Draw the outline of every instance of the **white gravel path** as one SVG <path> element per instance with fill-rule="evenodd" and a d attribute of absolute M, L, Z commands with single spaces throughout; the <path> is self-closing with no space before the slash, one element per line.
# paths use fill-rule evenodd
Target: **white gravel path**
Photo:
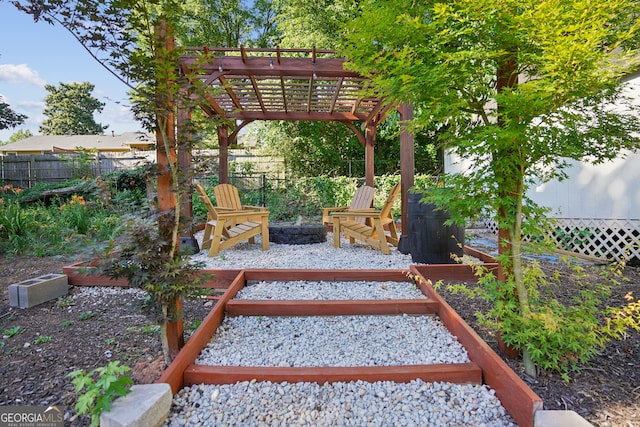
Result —
<path fill-rule="evenodd" d="M 478 426 L 513 427 L 514 423 L 490 388 L 481 386 L 429 383 L 417 379 L 405 385 L 386 381 L 371 383 L 360 381 L 318 384 L 304 383 L 241 382 L 229 385 L 196 385 L 182 389 L 175 397 L 167 426 Z M 399 316 L 264 317 L 260 316 L 242 316 L 226 318 L 213 339 L 199 356 L 197 363 L 219 365 L 264 366 L 362 366 L 468 362 L 467 353 L 435 316 Z M 388 256 L 366 245 L 342 242 L 342 248 L 333 249 L 333 236 L 329 232 L 326 243 L 299 246 L 271 244 L 271 250 L 262 252 L 259 240 L 253 245 L 243 244 L 222 252 L 217 257 L 209 258 L 204 250 L 192 257 L 210 268 L 236 269 L 241 268 L 268 268 L 407 269 L 412 262 L 410 255 L 403 255 L 394 248 Z M 236 297 L 242 299 L 384 299 L 425 297 L 409 282 L 291 282 L 260 282 L 245 287 Z"/>
<path fill-rule="evenodd" d="M 305 245 L 290 245 L 271 243 L 268 251 L 261 251 L 261 236 L 256 236 L 256 244 L 250 244 L 245 242 L 220 252 L 217 257 L 208 257 L 208 251 L 202 250 L 191 258 L 206 264 L 207 268 L 224 269 L 276 268 L 287 268 L 322 269 L 326 268 L 345 269 L 407 269 L 412 262 L 410 254 L 402 254 L 393 246 L 390 255 L 386 255 L 370 246 L 359 242 L 353 245 L 344 236 L 341 240 L 341 248 L 333 248 L 333 233 L 327 233 L 327 242 Z M 195 236 L 200 246 L 203 232 L 199 232 Z"/>

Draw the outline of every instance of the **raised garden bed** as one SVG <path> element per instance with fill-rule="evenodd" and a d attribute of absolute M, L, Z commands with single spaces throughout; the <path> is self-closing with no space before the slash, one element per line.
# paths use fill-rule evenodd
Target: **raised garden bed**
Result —
<path fill-rule="evenodd" d="M 455 383 L 484 383 L 493 389 L 505 408 L 520 426 L 532 426 L 535 411 L 542 409 L 542 401 L 462 319 L 438 295 L 428 283 L 418 283 L 418 287 L 428 296 L 428 300 L 419 300 L 369 301 L 266 301 L 234 300 L 235 296 L 247 282 L 255 280 L 321 280 L 346 281 L 363 280 L 378 281 L 382 280 L 409 281 L 404 271 L 385 270 L 245 270 L 239 273 L 180 353 L 158 381 L 170 384 L 174 393 L 183 387 L 194 384 L 222 384 L 255 379 L 259 381 L 288 382 L 304 381 L 322 383 L 326 382 L 364 380 L 369 381 L 389 380 L 399 382 L 406 382 L 419 378 L 429 382 L 444 381 Z M 213 336 L 225 317 L 235 315 L 317 315 L 366 314 L 435 314 L 466 349 L 472 363 L 397 366 L 353 367 L 270 367 L 208 366 L 195 364 L 195 360 Z M 430 266 L 410 266 L 413 273 L 432 280 L 476 280 L 470 267 L 466 265 L 434 265 Z"/>

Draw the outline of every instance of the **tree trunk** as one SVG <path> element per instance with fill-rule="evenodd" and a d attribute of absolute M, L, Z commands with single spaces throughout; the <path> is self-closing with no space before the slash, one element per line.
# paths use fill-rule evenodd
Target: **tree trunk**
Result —
<path fill-rule="evenodd" d="M 164 358 L 165 356 L 165 362 L 168 366 L 177 355 L 184 345 L 184 324 L 183 317 L 180 315 L 182 311 L 182 299 L 176 299 L 173 303 L 162 307 L 165 320 L 161 327 L 161 336 Z"/>
<path fill-rule="evenodd" d="M 520 177 L 518 185 L 518 190 L 515 196 L 516 200 L 517 211 L 515 217 L 515 222 L 513 228 L 512 245 L 512 255 L 513 275 L 516 287 L 521 317 L 527 318 L 531 312 L 528 296 L 528 292 L 524 278 L 524 269 L 522 263 L 522 225 L 523 215 L 522 211 L 524 191 L 524 174 L 520 173 Z M 522 350 L 525 372 L 534 379 L 537 375 L 535 365 L 531 359 L 530 351 L 526 347 Z"/>

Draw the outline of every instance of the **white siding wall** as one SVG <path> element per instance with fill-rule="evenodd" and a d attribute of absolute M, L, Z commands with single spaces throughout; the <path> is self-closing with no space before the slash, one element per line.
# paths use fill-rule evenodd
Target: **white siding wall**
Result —
<path fill-rule="evenodd" d="M 640 219 L 640 152 L 633 153 L 625 152 L 627 158 L 620 157 L 611 162 L 599 165 L 591 165 L 579 162 L 573 162 L 571 167 L 566 170 L 569 178 L 561 182 L 554 181 L 532 188 L 528 196 L 537 203 L 552 209 L 552 216 L 560 218 L 628 219 Z M 625 94 L 635 100 L 636 105 L 640 105 L 640 75 L 628 80 Z M 459 172 L 467 169 L 471 166 L 445 153 L 445 172 Z"/>
<path fill-rule="evenodd" d="M 640 153 L 633 153 L 627 152 L 627 158 L 618 158 L 611 162 L 599 165 L 593 165 L 577 162 L 573 162 L 570 168 L 566 170 L 569 178 L 561 182 L 555 181 L 540 185 L 530 190 L 529 197 L 540 205 L 552 208 L 552 216 L 563 218 L 625 219 L 640 219 Z"/>

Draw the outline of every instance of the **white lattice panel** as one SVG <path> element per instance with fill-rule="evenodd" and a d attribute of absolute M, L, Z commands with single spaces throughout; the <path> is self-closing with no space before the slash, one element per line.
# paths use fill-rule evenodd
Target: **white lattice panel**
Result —
<path fill-rule="evenodd" d="M 578 219 L 558 218 L 557 228 L 550 234 L 558 242 L 559 248 L 582 254 L 601 257 L 611 260 L 630 259 L 640 260 L 640 220 L 592 219 Z"/>
<path fill-rule="evenodd" d="M 636 262 L 640 261 L 640 220 L 614 219 L 584 219 L 556 218 L 557 223 L 555 228 L 549 232 L 551 237 L 556 241 L 558 248 L 584 255 L 599 257 L 614 260 L 627 259 Z M 485 220 L 486 227 L 497 234 L 497 226 L 494 220 Z"/>

